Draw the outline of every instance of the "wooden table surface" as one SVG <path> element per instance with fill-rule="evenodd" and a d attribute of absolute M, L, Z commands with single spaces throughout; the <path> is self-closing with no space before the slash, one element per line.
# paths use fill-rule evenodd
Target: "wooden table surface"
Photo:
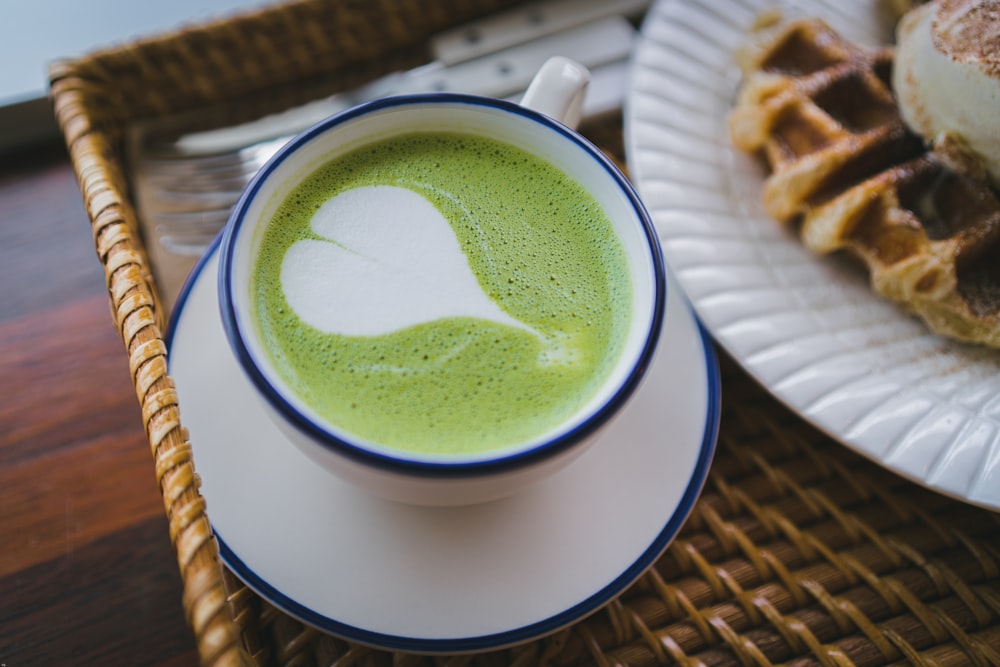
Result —
<path fill-rule="evenodd" d="M 78 187 L 65 150 L 57 145 L 38 147 L 25 154 L 0 155 L 0 666 L 69 665 L 196 665 L 198 660 L 182 607 L 180 578 L 123 348 L 111 318 L 101 267 L 96 257 Z"/>

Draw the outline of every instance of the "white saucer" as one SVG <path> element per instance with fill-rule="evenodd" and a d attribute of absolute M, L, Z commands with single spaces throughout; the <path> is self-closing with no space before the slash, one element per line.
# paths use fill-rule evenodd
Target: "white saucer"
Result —
<path fill-rule="evenodd" d="M 526 641 L 561 628 L 594 611 L 626 588 L 661 555 L 689 514 L 706 478 L 717 436 L 720 394 L 717 361 L 711 344 L 672 282 L 660 348 L 642 387 L 599 442 L 557 475 L 511 498 L 479 506 L 439 509 L 413 507 L 379 499 L 347 485 L 312 463 L 271 424 L 229 350 L 218 313 L 216 248 L 214 244 L 180 295 L 168 333 L 169 370 L 177 385 L 184 425 L 189 429 L 196 467 L 225 564 L 253 589 L 289 614 L 324 631 L 358 642 L 396 650 L 445 653 L 487 650 Z"/>

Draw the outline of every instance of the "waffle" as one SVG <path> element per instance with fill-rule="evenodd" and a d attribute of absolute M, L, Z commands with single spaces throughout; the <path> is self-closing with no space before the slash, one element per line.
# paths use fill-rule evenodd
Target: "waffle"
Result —
<path fill-rule="evenodd" d="M 901 304 L 923 319 L 933 332 L 959 340 L 1000 348 L 1000 200 L 984 179 L 957 170 L 947 156 L 929 149 L 921 138 L 908 131 L 900 117 L 891 89 L 892 48 L 865 49 L 844 39 L 820 20 L 804 19 L 769 28 L 740 56 L 745 78 L 729 122 L 733 143 L 741 149 L 763 155 L 771 170 L 763 189 L 763 206 L 772 217 L 796 227 L 804 245 L 820 255 L 841 250 L 861 260 L 868 270 L 874 291 Z"/>

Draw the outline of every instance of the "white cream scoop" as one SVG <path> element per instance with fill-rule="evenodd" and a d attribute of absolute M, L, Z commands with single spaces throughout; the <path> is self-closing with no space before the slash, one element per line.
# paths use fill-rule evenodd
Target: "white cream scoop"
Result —
<path fill-rule="evenodd" d="M 892 82 L 904 121 L 912 130 L 921 135 L 962 171 L 986 172 L 994 184 L 1000 184 L 1000 0 L 939 0 L 916 8 L 904 16 L 897 29 L 897 49 Z"/>

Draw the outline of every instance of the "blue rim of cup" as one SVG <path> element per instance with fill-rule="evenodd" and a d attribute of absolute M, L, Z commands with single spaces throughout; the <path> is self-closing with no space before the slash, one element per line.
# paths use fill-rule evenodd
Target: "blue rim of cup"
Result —
<path fill-rule="evenodd" d="M 577 132 L 557 121 L 535 111 L 504 100 L 457 93 L 438 92 L 402 95 L 370 101 L 329 117 L 293 138 L 275 153 L 256 174 L 241 194 L 220 237 L 218 287 L 221 316 L 226 336 L 239 364 L 259 392 L 292 426 L 333 452 L 360 463 L 387 471 L 433 478 L 475 477 L 510 471 L 551 458 L 569 449 L 602 426 L 631 396 L 648 369 L 659 338 L 667 296 L 664 262 L 658 239 L 650 217 L 633 186 L 612 161 L 599 149 Z M 260 370 L 243 340 L 231 292 L 233 247 L 247 210 L 271 173 L 299 149 L 321 134 L 357 118 L 386 109 L 432 104 L 495 108 L 539 123 L 558 133 L 588 153 L 613 178 L 628 201 L 643 229 L 651 257 L 655 281 L 653 312 L 642 350 L 627 378 L 604 404 L 571 429 L 531 448 L 492 458 L 458 461 L 410 458 L 404 452 L 397 456 L 347 442 L 296 409 Z"/>

